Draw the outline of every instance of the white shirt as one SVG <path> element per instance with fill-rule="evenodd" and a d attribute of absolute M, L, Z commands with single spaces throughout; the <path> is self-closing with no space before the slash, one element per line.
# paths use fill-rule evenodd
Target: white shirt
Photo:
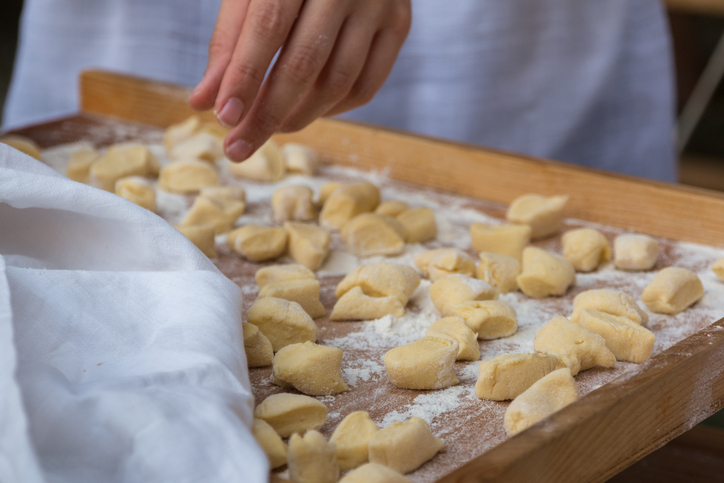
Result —
<path fill-rule="evenodd" d="M 664 9 L 658 0 L 456 0 L 452 2 L 418 0 L 413 2 L 413 27 L 390 77 L 371 103 L 344 116 L 351 118 L 450 139 L 673 182 L 677 176 L 673 143 L 674 109 L 672 57 Z M 99 67 L 192 86 L 201 78 L 206 62 L 207 43 L 212 31 L 219 0 L 27 0 L 23 15 L 18 59 L 5 112 L 6 126 L 16 126 L 76 112 L 77 100 L 77 75 L 82 68 Z"/>

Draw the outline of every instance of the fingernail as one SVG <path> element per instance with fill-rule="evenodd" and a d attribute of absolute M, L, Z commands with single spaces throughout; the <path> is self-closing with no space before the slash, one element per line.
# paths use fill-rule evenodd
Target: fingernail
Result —
<path fill-rule="evenodd" d="M 239 123 L 243 110 L 243 103 L 237 98 L 230 98 L 221 110 L 217 115 L 217 119 L 223 126 L 231 128 Z"/>
<path fill-rule="evenodd" d="M 226 157 L 232 161 L 236 162 L 240 162 L 245 160 L 249 155 L 251 151 L 251 145 L 243 140 L 237 140 L 227 147 L 225 151 Z"/>

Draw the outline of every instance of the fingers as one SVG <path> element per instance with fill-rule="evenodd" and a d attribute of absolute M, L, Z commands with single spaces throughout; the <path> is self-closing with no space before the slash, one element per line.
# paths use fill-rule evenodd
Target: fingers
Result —
<path fill-rule="evenodd" d="M 337 41 L 327 63 L 309 92 L 299 102 L 293 109 L 279 130 L 285 132 L 297 131 L 301 129 L 322 115 L 346 97 L 362 71 L 375 34 L 375 29 L 370 23 L 361 21 L 353 22 L 348 20 L 343 26 L 338 36 Z"/>
<path fill-rule="evenodd" d="M 399 52 L 403 44 L 409 29 L 409 20 L 406 25 L 401 23 L 400 28 L 389 28 L 379 31 L 374 39 L 364 66 L 362 72 L 345 98 L 323 114 L 329 116 L 345 112 L 368 103 L 382 86 L 390 73 Z"/>
<path fill-rule="evenodd" d="M 329 58 L 346 14 L 343 10 L 333 8 L 335 0 L 306 1 L 289 38 L 248 114 L 241 123 L 228 134 L 225 143 L 225 151 L 228 158 L 234 161 L 242 161 L 277 131 L 293 109 L 312 87 Z"/>
<path fill-rule="evenodd" d="M 219 122 L 228 127 L 236 126 L 254 102 L 268 68 L 277 52 L 287 38 L 302 4 L 302 0 L 251 0 L 243 26 L 232 56 L 223 78 L 215 104 L 215 108 Z"/>
<path fill-rule="evenodd" d="M 192 92 L 188 101 L 192 108 L 198 110 L 207 110 L 213 107 L 225 72 L 231 58 L 244 22 L 248 5 L 248 0 L 222 0 L 217 18 L 216 24 L 209 45 L 209 58 L 205 72 L 201 80 Z"/>

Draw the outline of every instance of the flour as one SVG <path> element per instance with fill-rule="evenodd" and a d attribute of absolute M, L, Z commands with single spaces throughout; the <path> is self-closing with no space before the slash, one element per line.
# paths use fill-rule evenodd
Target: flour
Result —
<path fill-rule="evenodd" d="M 437 418 L 457 408 L 462 401 L 466 401 L 470 398 L 476 398 L 474 387 L 458 385 L 437 391 L 421 394 L 414 399 L 413 403 L 404 408 L 387 413 L 381 422 L 381 426 L 385 427 L 393 423 L 405 421 L 412 417 L 417 417 L 425 420 L 428 424 L 432 424 Z"/>
<path fill-rule="evenodd" d="M 63 144 L 49 148 L 43 150 L 42 155 L 44 165 L 45 164 L 61 174 L 65 175 L 70 157 L 76 151 L 82 149 L 94 148 L 93 144 L 87 141 L 81 141 L 73 143 Z"/>
<path fill-rule="evenodd" d="M 359 359 L 352 362 L 342 370 L 343 378 L 350 388 L 354 387 L 361 381 L 369 381 L 374 375 L 381 374 L 384 370 L 384 366 L 377 361 L 366 359 Z"/>
<path fill-rule="evenodd" d="M 343 349 L 342 374 L 351 391 L 318 399 L 329 408 L 328 423 L 320 429 L 328 438 L 338 422 L 352 411 L 366 410 L 381 427 L 416 416 L 428 421 L 435 435 L 445 440 L 445 450 L 408 477 L 414 482 L 434 481 L 506 439 L 501 420 L 508 403 L 481 400 L 473 393 L 480 362 L 455 362 L 459 385 L 436 391 L 412 391 L 395 388 L 388 380 L 383 362 L 385 352 L 423 337 L 428 327 L 441 317 L 429 297 L 431 281 L 423 280 L 409 301 L 404 317 L 385 316 L 371 321 L 334 323 L 319 318 L 320 343 Z M 334 302 L 334 287 L 340 278 L 361 265 L 380 262 L 397 263 L 415 267 L 414 256 L 427 250 L 442 247 L 457 248 L 475 257 L 470 245 L 469 227 L 473 223 L 504 224 L 505 208 L 498 205 L 390 180 L 385 174 L 327 165 L 321 166 L 319 176 L 291 175 L 276 183 L 264 183 L 234 178 L 229 172 L 226 161 L 217 162 L 222 183 L 243 187 L 247 194 L 247 212 L 236 221 L 236 226 L 250 224 L 271 225 L 270 197 L 280 185 L 304 184 L 317 192 L 328 181 L 347 182 L 369 181 L 380 188 L 382 200 L 401 200 L 414 208 L 427 207 L 434 210 L 438 227 L 438 238 L 428 243 L 407 245 L 403 253 L 394 257 L 357 258 L 346 251 L 339 234 L 333 234 L 330 255 L 317 274 L 321 283 L 323 300 L 328 310 Z M 576 283 L 563 298 L 530 299 L 520 292 L 501 294 L 499 299 L 509 304 L 517 313 L 518 329 L 512 337 L 480 342 L 481 361 L 505 354 L 532 352 L 535 334 L 550 319 L 559 315 L 570 316 L 574 296 L 587 289 L 610 288 L 627 293 L 639 303 L 642 292 L 658 270 L 671 265 L 687 268 L 698 274 L 705 288 L 704 298 L 677 316 L 656 315 L 647 310 L 650 320 L 647 326 L 656 334 L 654 356 L 724 316 L 724 284 L 710 270 L 711 263 L 724 256 L 724 249 L 658 239 L 661 249 L 655 270 L 647 272 L 624 272 L 607 263 L 592 273 L 578 273 Z M 136 126 L 105 123 L 91 131 L 90 142 L 75 143 L 45 150 L 43 156 L 49 165 L 63 174 L 71 153 L 76 149 L 110 139 L 112 129 L 119 129 L 123 140 L 135 135 L 150 143 L 149 147 L 162 166 L 169 162 L 160 143 L 160 130 L 142 134 Z M 619 377 L 630 377 L 646 365 L 618 362 L 613 369 L 594 368 L 576 375 L 579 392 L 584 395 Z M 229 258 L 216 264 L 241 288 L 247 309 L 258 289 L 253 281 L 254 266 Z M 157 191 L 158 213 L 169 221 L 179 221 L 194 198 Z M 283 390 L 269 382 L 269 368 L 260 368 L 249 371 L 256 400 Z M 600 230 L 610 241 L 626 231 L 579 220 L 565 219 L 565 229 L 588 227 Z M 561 249 L 559 236 L 535 244 L 560 255 Z M 702 379 L 701 394 L 708 397 L 711 388 Z M 225 249 L 225 235 L 216 237 L 217 247 Z M 357 159 L 357 153 L 350 153 L 349 160 Z M 291 262 L 287 256 L 276 263 Z"/>

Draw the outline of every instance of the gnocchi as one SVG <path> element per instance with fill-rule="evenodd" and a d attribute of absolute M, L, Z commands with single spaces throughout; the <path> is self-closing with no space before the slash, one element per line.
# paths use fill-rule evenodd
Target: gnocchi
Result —
<path fill-rule="evenodd" d="M 247 313 L 247 322 L 256 326 L 259 330 L 270 342 L 274 351 L 278 351 L 289 345 L 308 341 L 313 342 L 317 339 L 318 329 L 311 317 L 306 313 L 298 303 L 271 297 L 267 297 L 256 300 Z"/>
<path fill-rule="evenodd" d="M 471 225 L 470 232 L 471 240 L 473 249 L 477 252 L 487 252 L 510 256 L 518 260 L 521 260 L 524 248 L 530 244 L 531 236 L 531 230 L 530 226 L 526 225 L 502 224 L 504 225 L 488 225 L 481 223 L 475 223 Z"/>
<path fill-rule="evenodd" d="M 327 442 L 323 435 L 314 430 L 309 430 L 302 436 L 296 433 L 290 436 L 287 458 L 289 475 L 292 481 L 300 483 L 336 483 L 340 472 L 336 458 L 336 446 L 334 442 Z"/>
<path fill-rule="evenodd" d="M 678 267 L 667 267 L 656 274 L 644 290 L 642 294 L 642 301 L 652 312 L 673 315 L 678 314 L 701 299 L 704 293 L 704 287 L 698 276 L 692 271 Z"/>
<path fill-rule="evenodd" d="M 559 231 L 562 225 L 563 215 L 563 211 L 568 200 L 568 196 L 558 196 L 546 197 L 535 194 L 528 194 L 515 199 L 510 205 L 506 216 L 508 221 L 515 224 L 528 225 L 531 229 L 531 239 L 537 239 L 544 238 L 552 235 Z"/>
<path fill-rule="evenodd" d="M 460 303 L 469 301 L 492 300 L 497 298 L 497 290 L 484 281 L 458 274 L 448 276 L 433 283 L 430 288 L 430 297 L 437 310 L 445 317 L 452 315 L 455 306 Z"/>
<path fill-rule="evenodd" d="M 558 256 L 539 248 L 530 246 L 526 248 L 523 253 L 522 273 L 516 278 L 519 289 L 526 295 L 533 298 L 542 298 L 552 296 L 560 296 L 565 294 L 571 285 L 575 283 L 576 277 L 575 270 L 571 263 Z"/>
<path fill-rule="evenodd" d="M 584 272 L 590 272 L 596 269 L 602 264 L 611 260 L 611 247 L 604 235 L 600 232 L 594 229 L 588 228 L 581 228 L 568 231 L 562 235 L 563 253 L 563 257 L 571 263 L 577 271 Z"/>
<path fill-rule="evenodd" d="M 453 369 L 458 352 L 458 343 L 452 340 L 433 337 L 425 337 L 412 343 L 389 350 L 384 357 L 384 364 L 390 381 L 397 387 L 408 389 L 440 389 L 457 384 L 458 380 Z"/>
<path fill-rule="evenodd" d="M 504 427 L 509 436 L 516 434 L 542 420 L 579 399 L 579 392 L 570 370 L 563 367 L 548 374 L 536 382 L 524 392 L 514 399 L 507 409 L 504 416 Z"/>
<path fill-rule="evenodd" d="M 433 435 L 427 423 L 420 418 L 412 417 L 406 422 L 396 422 L 374 434 L 369 443 L 369 462 L 383 465 L 403 474 L 413 471 L 436 455 L 444 446 L 443 441 Z"/>
<path fill-rule="evenodd" d="M 337 348 L 318 345 L 310 341 L 287 345 L 282 348 L 274 355 L 272 363 L 273 367 L 272 381 L 276 384 L 285 387 L 293 387 L 302 393 L 314 396 L 331 395 L 350 390 L 342 377 L 341 366 L 343 351 Z"/>
<path fill-rule="evenodd" d="M 266 422 L 283 438 L 288 437 L 295 433 L 302 433 L 320 428 L 325 422 L 327 418 L 327 408 L 319 401 L 309 396 L 285 393 L 280 393 L 267 397 L 255 408 L 254 416 Z"/>

